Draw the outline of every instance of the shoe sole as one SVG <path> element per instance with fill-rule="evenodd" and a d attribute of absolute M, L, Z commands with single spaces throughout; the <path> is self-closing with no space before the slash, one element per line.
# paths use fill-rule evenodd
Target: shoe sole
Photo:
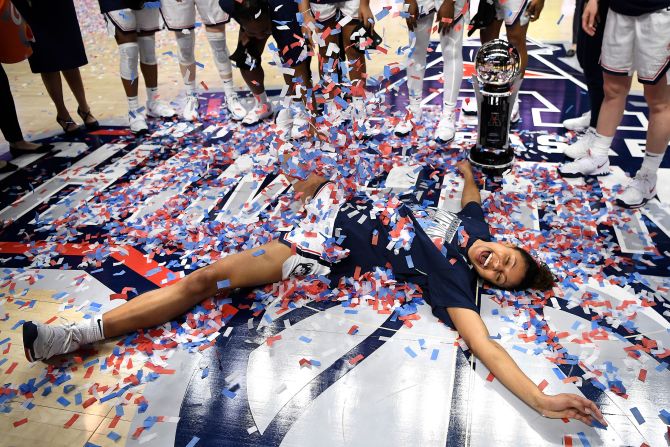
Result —
<path fill-rule="evenodd" d="M 619 206 L 628 209 L 637 209 L 642 207 L 652 199 L 657 196 L 655 196 L 648 199 L 646 199 L 639 204 L 635 204 L 633 205 L 627 204 L 619 199 L 616 199 L 615 203 Z"/>
<path fill-rule="evenodd" d="M 437 143 L 442 144 L 448 144 L 454 141 L 455 137 L 451 137 L 453 138 L 447 140 L 443 140 L 437 137 L 436 136 L 435 140 Z"/>
<path fill-rule="evenodd" d="M 173 114 L 169 116 L 164 116 L 147 112 L 146 115 L 148 117 L 156 119 L 156 118 L 167 119 L 172 118 L 178 116 L 178 113 L 176 112 Z"/>
<path fill-rule="evenodd" d="M 558 173 L 563 177 L 566 178 L 570 178 L 591 177 L 597 177 L 606 176 L 611 174 L 611 172 L 599 173 L 590 174 L 578 173 L 564 173 L 559 170 L 558 169 Z"/>
<path fill-rule="evenodd" d="M 36 325 L 30 321 L 24 323 L 22 327 L 22 331 L 24 351 L 26 357 L 29 362 L 34 362 L 38 360 L 35 356 L 34 349 L 34 343 L 38 335 L 38 331 Z"/>

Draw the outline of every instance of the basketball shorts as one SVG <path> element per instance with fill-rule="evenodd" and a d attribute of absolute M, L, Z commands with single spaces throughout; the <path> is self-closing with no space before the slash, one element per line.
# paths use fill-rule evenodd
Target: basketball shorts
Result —
<path fill-rule="evenodd" d="M 142 32 L 159 31 L 162 27 L 159 9 L 153 7 L 137 10 L 129 9 L 125 9 L 107 12 L 104 15 L 109 31 L 113 32 L 114 28 L 118 29 L 123 32 L 132 32 L 130 31 Z"/>
<path fill-rule="evenodd" d="M 311 3 L 311 10 L 317 21 L 322 22 L 330 19 L 336 16 L 338 12 L 343 16 L 352 18 L 353 19 L 359 19 L 359 14 L 360 0 L 347 0 L 347 1 L 332 3 Z"/>
<path fill-rule="evenodd" d="M 526 14 L 526 10 L 531 0 L 494 0 L 496 9 L 496 19 L 499 20 L 504 21 L 506 26 L 512 26 L 518 21 L 521 26 L 525 26 L 529 23 L 530 19 Z"/>
<path fill-rule="evenodd" d="M 655 12 L 638 16 L 626 16 L 609 10 L 605 27 L 600 64 L 605 72 L 615 75 L 630 76 L 637 72 L 638 80 L 644 84 L 656 84 L 667 74 L 670 63 L 670 7 Z"/>
<path fill-rule="evenodd" d="M 292 248 L 294 252 L 284 263 L 282 267 L 282 277 L 286 279 L 292 277 L 302 277 L 310 275 L 323 276 L 330 274 L 332 262 L 332 253 L 329 253 L 329 247 L 332 247 L 336 236 L 335 231 L 335 220 L 341 207 L 345 202 L 341 190 L 331 182 L 326 182 L 318 190 L 313 197 L 305 205 L 306 215 L 292 230 L 282 233 L 279 239 L 280 242 Z"/>
<path fill-rule="evenodd" d="M 202 20 L 202 24 L 212 26 L 229 22 L 229 15 L 223 11 L 219 5 L 218 0 L 161 0 L 161 5 L 160 10 L 168 29 L 173 30 L 177 30 L 190 29 L 194 28 L 196 20 L 196 7 Z"/>

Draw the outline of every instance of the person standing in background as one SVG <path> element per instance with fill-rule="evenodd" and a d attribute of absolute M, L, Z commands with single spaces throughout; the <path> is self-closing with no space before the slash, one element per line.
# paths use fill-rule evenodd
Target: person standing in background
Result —
<path fill-rule="evenodd" d="M 85 91 L 79 68 L 88 63 L 73 0 L 13 0 L 16 7 L 29 24 L 35 38 L 31 43 L 33 52 L 29 59 L 32 72 L 40 74 L 46 89 L 56 108 L 56 120 L 66 134 L 76 133 L 79 129 L 68 111 L 64 101 L 61 74 L 69 86 L 78 104 L 77 112 L 87 129 L 97 129 L 98 122 L 92 113 L 86 98 Z"/>
<path fill-rule="evenodd" d="M 148 131 L 146 116 L 157 118 L 166 118 L 176 115 L 176 111 L 168 104 L 159 100 L 157 61 L 155 47 L 155 32 L 162 28 L 161 20 L 157 2 L 148 3 L 143 0 L 98 0 L 101 10 L 109 27 L 110 31 L 113 30 L 115 39 L 118 45 L 120 65 L 120 76 L 127 97 L 129 110 L 128 116 L 130 129 L 133 133 L 139 134 Z M 139 106 L 138 91 L 138 61 L 143 75 L 147 92 L 147 100 L 146 109 Z"/>
<path fill-rule="evenodd" d="M 7 76 L 1 64 L 9 64 L 21 62 L 32 54 L 30 43 L 33 39 L 32 32 L 20 14 L 9 0 L 0 0 L 0 44 L 0 129 L 4 137 L 8 142 L 12 155 L 19 155 L 25 153 L 43 153 L 51 150 L 54 145 L 46 144 L 40 145 L 25 141 L 19 123 L 13 98 Z M 17 166 L 5 160 L 0 160 L 0 173 L 5 173 L 17 170 Z"/>

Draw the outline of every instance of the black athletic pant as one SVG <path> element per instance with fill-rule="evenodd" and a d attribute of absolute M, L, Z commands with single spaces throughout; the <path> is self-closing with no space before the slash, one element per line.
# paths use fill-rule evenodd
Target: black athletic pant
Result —
<path fill-rule="evenodd" d="M 600 20 L 597 26 L 595 35 L 592 37 L 585 33 L 580 25 L 577 36 L 577 56 L 579 63 L 583 70 L 587 85 L 591 109 L 591 117 L 590 126 L 595 128 L 597 124 L 600 108 L 604 98 L 602 69 L 599 63 L 600 59 L 607 11 L 608 11 L 609 1 L 601 1 L 599 5 L 599 14 Z M 578 0 L 582 7 L 578 15 L 581 17 L 584 3 L 583 0 Z"/>
<path fill-rule="evenodd" d="M 1 64 L 0 65 L 0 128 L 6 140 L 10 143 L 14 143 L 23 140 L 22 132 L 19 124 L 14 102 L 7 76 Z"/>
<path fill-rule="evenodd" d="M 573 17 L 572 28 L 572 41 L 571 41 L 573 45 L 577 44 L 578 34 L 581 27 L 581 18 L 585 0 L 575 0 L 575 9 Z"/>

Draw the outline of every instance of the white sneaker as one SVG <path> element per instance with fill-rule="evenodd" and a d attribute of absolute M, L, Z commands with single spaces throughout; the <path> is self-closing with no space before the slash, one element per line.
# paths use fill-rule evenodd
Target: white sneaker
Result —
<path fill-rule="evenodd" d="M 655 197 L 656 193 L 657 174 L 644 170 L 640 169 L 635 176 L 618 196 L 616 200 L 617 205 L 627 208 L 638 208 L 644 205 L 651 199 Z"/>
<path fill-rule="evenodd" d="M 601 176 L 610 174 L 609 163 L 609 158 L 600 156 L 596 157 L 591 156 L 590 153 L 588 155 L 572 162 L 561 165 L 558 169 L 559 173 L 564 177 L 569 178 L 588 176 Z"/>
<path fill-rule="evenodd" d="M 188 95 L 185 99 L 183 109 L 181 114 L 183 119 L 187 121 L 196 121 L 200 119 L 199 112 L 199 101 L 196 95 Z"/>
<path fill-rule="evenodd" d="M 74 323 L 70 323 L 58 326 L 52 326 L 28 321 L 23 324 L 22 332 L 25 356 L 31 362 L 48 359 L 54 356 L 75 351 L 80 347 L 83 336 L 79 329 Z"/>
<path fill-rule="evenodd" d="M 254 107 L 249 111 L 247 113 L 242 121 L 242 124 L 248 126 L 256 125 L 257 124 L 266 118 L 272 115 L 272 106 L 270 102 L 264 104 L 256 103 Z"/>
<path fill-rule="evenodd" d="M 128 116 L 130 129 L 133 133 L 138 134 L 144 133 L 148 131 L 148 127 L 145 115 L 142 108 L 133 111 L 129 111 Z"/>
<path fill-rule="evenodd" d="M 461 107 L 462 112 L 466 115 L 477 115 L 477 102 L 476 98 L 472 97 L 467 97 L 462 100 Z"/>
<path fill-rule="evenodd" d="M 589 127 L 585 133 L 578 137 L 577 141 L 569 145 L 564 151 L 564 155 L 569 158 L 573 159 L 577 159 L 585 157 L 587 155 L 595 136 L 595 129 Z"/>
<path fill-rule="evenodd" d="M 437 126 L 435 134 L 435 140 L 439 143 L 446 144 L 454 140 L 455 135 L 456 125 L 456 117 L 454 109 L 445 109 Z"/>
<path fill-rule="evenodd" d="M 154 118 L 169 118 L 174 116 L 177 114 L 174 108 L 164 101 L 157 100 L 155 101 L 147 102 L 147 116 Z"/>
<path fill-rule="evenodd" d="M 591 114 L 591 110 L 579 116 L 574 118 L 564 120 L 562 124 L 566 129 L 574 131 L 578 131 L 580 132 L 585 130 L 590 127 Z"/>
<path fill-rule="evenodd" d="M 293 128 L 293 120 L 292 115 L 290 109 L 286 108 L 281 108 L 283 109 L 279 110 L 275 118 L 276 131 L 280 139 L 286 142 L 290 140 L 292 128 Z"/>
<path fill-rule="evenodd" d="M 291 136 L 294 140 L 298 140 L 305 137 L 309 135 L 309 122 L 305 113 L 300 106 L 296 106 L 293 116 L 291 132 Z"/>
<path fill-rule="evenodd" d="M 226 102 L 226 106 L 232 120 L 237 121 L 243 120 L 248 112 L 237 95 L 238 94 L 233 93 L 229 95 L 224 95 Z"/>
<path fill-rule="evenodd" d="M 512 109 L 512 111 L 510 119 L 511 124 L 517 124 L 520 120 L 519 101 L 517 98 L 514 103 Z"/>
<path fill-rule="evenodd" d="M 420 103 L 416 104 L 411 103 L 407 108 L 406 116 L 394 127 L 394 133 L 398 136 L 402 137 L 407 135 L 413 130 L 416 123 L 420 122 L 422 115 L 422 111 Z"/>

